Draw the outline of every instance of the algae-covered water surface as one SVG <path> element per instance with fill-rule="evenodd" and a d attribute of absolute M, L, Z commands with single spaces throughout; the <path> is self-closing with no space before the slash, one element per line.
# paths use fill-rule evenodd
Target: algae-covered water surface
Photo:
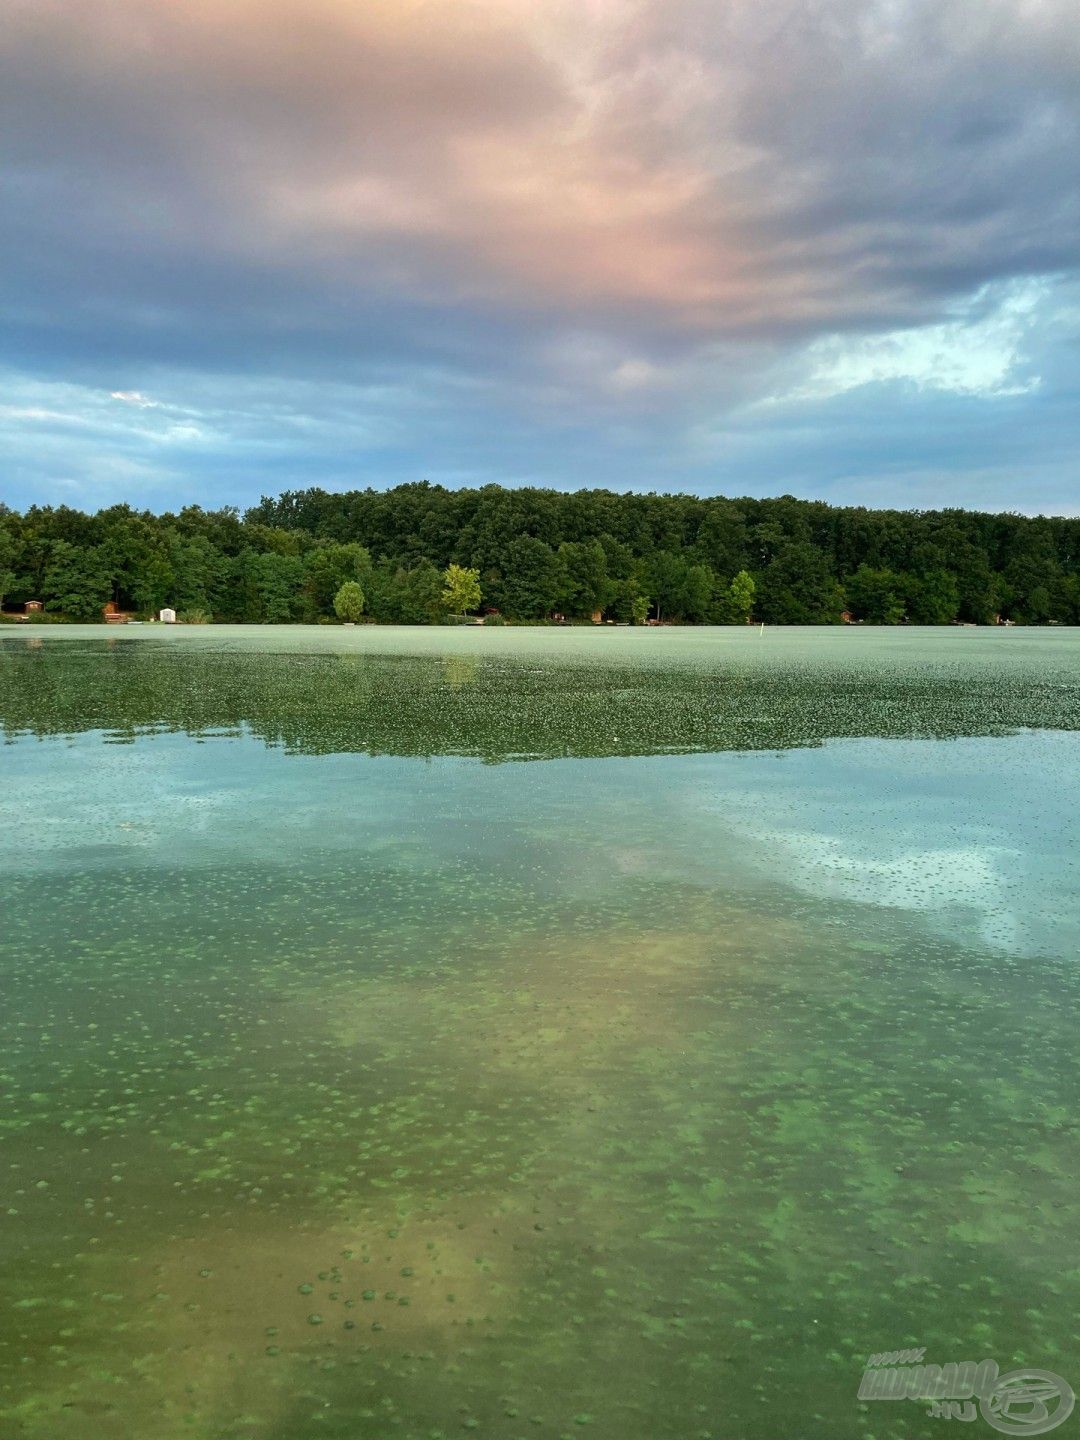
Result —
<path fill-rule="evenodd" d="M 0 639 L 1 991 L 0 1434 L 34 1440 L 429 1440 L 473 1433 L 496 1440 L 763 1440 L 940 1435 L 924 1404 L 857 1398 L 869 1354 L 925 1346 L 927 1359 L 1052 1370 L 1080 1389 L 1080 980 L 1080 633 L 1068 631 L 750 631 L 36 628 Z"/>

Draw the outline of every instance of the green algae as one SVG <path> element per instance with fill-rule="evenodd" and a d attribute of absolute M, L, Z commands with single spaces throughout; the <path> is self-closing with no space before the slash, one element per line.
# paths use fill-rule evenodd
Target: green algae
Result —
<path fill-rule="evenodd" d="M 921 1409 L 860 1405 L 855 1395 L 867 1354 L 912 1345 L 941 1360 L 988 1357 L 1080 1375 L 1080 1272 L 1066 1263 L 1080 1233 L 1080 1062 L 1072 1042 L 1078 846 L 1068 636 L 1010 652 L 997 706 L 954 651 L 858 681 L 833 716 L 810 650 L 791 674 L 773 658 L 739 694 L 806 713 L 776 752 L 611 753 L 596 724 L 612 682 L 656 714 L 674 698 L 687 727 L 720 678 L 706 667 L 688 687 L 652 653 L 564 665 L 546 649 L 446 670 L 442 657 L 369 657 L 393 755 L 369 755 L 347 712 L 327 716 L 306 655 L 213 635 L 208 668 L 170 641 L 140 681 L 142 642 L 121 642 L 103 678 L 99 643 L 66 638 L 42 675 L 15 683 L 40 741 L 12 730 L 3 797 L 9 858 L 3 874 L 3 1190 L 0 1434 L 71 1440 L 295 1440 L 475 1433 L 646 1439 L 936 1435 Z M 432 744 L 434 717 L 402 741 L 425 692 L 432 718 L 462 694 L 483 694 L 483 722 L 456 711 L 447 745 Z M 520 732 L 532 729 L 545 765 L 496 767 L 471 761 L 521 753 Z M 544 718 L 542 697 L 584 696 L 573 724 Z M 875 816 L 913 825 L 903 849 L 885 849 Z M 137 692 L 125 747 L 101 744 Z M 1037 693 L 1020 694 L 1044 644 L 1052 655 Z M 828 876 L 801 862 L 809 837 L 832 858 Z M 918 732 L 898 739 L 909 681 Z M 4 676 L 40 656 L 16 640 Z M 936 684 L 944 743 L 924 722 Z M 494 696 L 516 706 L 501 736 Z"/>

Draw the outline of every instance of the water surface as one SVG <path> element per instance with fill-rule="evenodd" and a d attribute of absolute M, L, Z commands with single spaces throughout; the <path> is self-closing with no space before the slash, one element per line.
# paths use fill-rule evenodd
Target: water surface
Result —
<path fill-rule="evenodd" d="M 938 1435 L 922 1408 L 856 1400 L 868 1353 L 924 1345 L 930 1359 L 1040 1366 L 1080 1383 L 1080 1066 L 1075 1043 L 1080 895 L 1080 633 L 1067 631 L 725 631 L 194 629 L 45 627 L 0 638 L 2 980 L 0 1433 L 40 1440 L 268 1440 L 592 1436 L 604 1440 Z"/>

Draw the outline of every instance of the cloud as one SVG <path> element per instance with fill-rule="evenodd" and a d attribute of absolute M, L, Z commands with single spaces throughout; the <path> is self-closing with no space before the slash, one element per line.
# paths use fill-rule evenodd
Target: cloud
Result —
<path fill-rule="evenodd" d="M 130 391 L 110 391 L 110 398 L 125 404 L 141 408 L 157 408 L 159 402 L 152 400 L 135 389 Z"/>
<path fill-rule="evenodd" d="M 797 768 L 786 757 L 759 752 L 717 772 L 713 762 L 707 784 L 672 792 L 685 829 L 693 833 L 696 809 L 721 816 L 737 830 L 747 863 L 781 868 L 788 884 L 817 897 L 869 907 L 916 912 L 956 942 L 1017 954 L 1072 953 L 1080 936 L 1077 880 L 1070 876 L 1063 886 L 1057 837 L 1080 798 L 1075 761 L 1077 736 L 1067 732 L 1029 731 L 1022 738 L 1033 753 L 1017 765 L 1015 737 L 957 738 L 945 747 L 919 739 L 834 742 L 801 753 Z M 1026 801 L 1032 772 L 1062 777 L 1048 808 L 1036 812 Z"/>
<path fill-rule="evenodd" d="M 47 231 L 52 245 L 96 261 L 95 298 L 125 311 L 132 325 L 166 330 L 181 322 L 192 298 L 206 306 L 212 273 L 225 277 L 239 260 L 251 283 L 231 299 L 239 324 L 272 326 L 294 302 L 317 325 L 326 312 L 311 314 L 312 292 L 347 297 L 385 286 L 426 306 L 450 302 L 644 313 L 657 328 L 697 333 L 730 329 L 827 327 L 831 319 L 928 318 L 939 297 L 965 293 L 1010 266 L 1041 272 L 1075 257 L 1080 226 L 1074 187 L 1065 184 L 1069 138 L 1078 139 L 1080 77 L 1068 0 L 1036 5 L 987 0 L 995 23 L 973 23 L 960 0 L 781 0 L 778 5 L 490 0 L 435 8 L 398 0 L 357 7 L 342 0 L 177 0 L 167 7 L 89 0 L 74 12 L 60 0 L 15 5 L 2 47 L 15 225 Z M 198 297 L 154 287 L 159 267 L 192 253 L 211 273 L 192 276 Z M 285 287 L 265 308 L 264 277 Z M 102 268 L 102 249 L 115 246 L 112 274 Z M 49 211 L 46 199 L 62 195 L 64 210 Z"/>
<path fill-rule="evenodd" d="M 861 337 L 829 336 L 813 342 L 806 354 L 811 376 L 789 399 L 825 399 L 866 385 L 905 382 L 921 389 L 987 398 L 1021 395 L 1039 388 L 1041 377 L 1027 372 L 1024 342 L 1034 322 L 1036 307 L 1048 290 L 1047 281 L 1025 281 L 1009 283 L 1000 294 L 997 287 L 984 287 L 963 307 L 961 316 L 949 322 Z"/>
<path fill-rule="evenodd" d="M 465 450 L 473 423 L 445 430 L 441 416 L 475 411 L 477 431 L 529 434 L 516 462 L 488 479 L 531 473 L 537 457 L 569 479 L 580 454 L 567 435 L 591 427 L 594 452 L 622 464 L 622 437 L 647 438 L 652 453 L 769 395 L 781 371 L 806 404 L 901 380 L 928 394 L 1007 396 L 1047 372 L 1020 307 L 1025 288 L 1075 273 L 1080 246 L 1080 44 L 1069 0 L 846 0 L 458 0 L 438 7 L 418 0 L 178 0 L 156 7 L 125 0 L 0 0 L 0 239 L 8 259 L 0 276 L 1 360 L 27 376 L 100 388 L 133 412 L 165 404 L 148 396 L 206 389 L 198 377 L 261 377 L 264 405 L 276 412 L 287 394 L 307 397 L 309 426 L 326 424 L 318 386 L 355 387 L 373 433 L 398 429 L 403 396 L 413 405 L 414 469 L 428 470 L 437 439 Z M 347 474 L 358 452 L 337 450 L 333 468 Z"/>

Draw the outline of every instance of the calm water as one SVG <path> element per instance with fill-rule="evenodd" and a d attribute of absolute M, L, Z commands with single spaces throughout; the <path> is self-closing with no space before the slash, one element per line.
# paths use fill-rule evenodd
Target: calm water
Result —
<path fill-rule="evenodd" d="M 125 630 L 43 628 L 0 638 L 1 988 L 0 1435 L 39 1440 L 434 1440 L 473 1433 L 498 1440 L 764 1440 L 941 1435 L 920 1404 L 857 1401 L 867 1354 L 925 1345 L 929 1361 L 984 1359 L 1056 1370 L 1080 1389 L 1080 981 L 1080 631 L 963 631 Z"/>

